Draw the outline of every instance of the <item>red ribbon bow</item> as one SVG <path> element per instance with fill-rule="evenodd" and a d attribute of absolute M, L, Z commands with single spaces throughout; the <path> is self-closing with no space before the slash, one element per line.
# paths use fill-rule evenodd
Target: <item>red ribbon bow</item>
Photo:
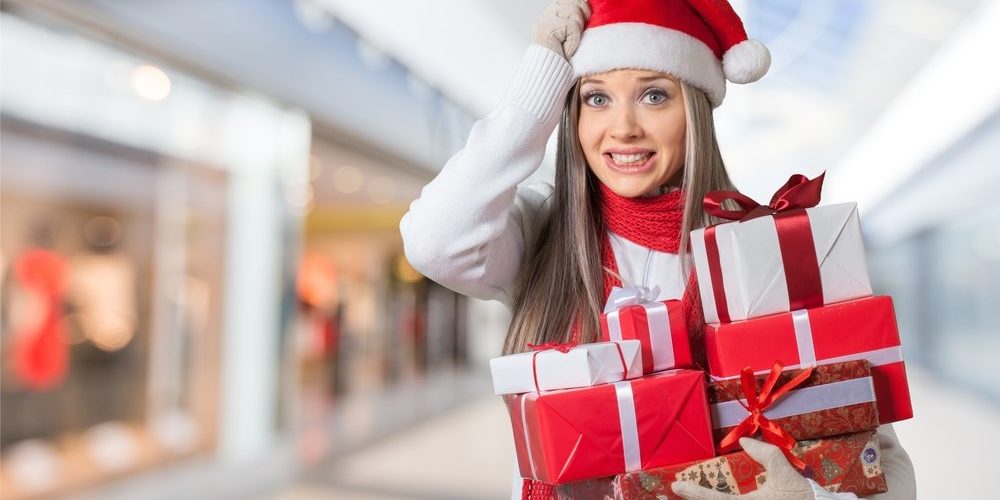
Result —
<path fill-rule="evenodd" d="M 823 181 L 825 176 L 825 172 L 816 178 L 811 180 L 801 174 L 795 174 L 780 188 L 774 194 L 769 205 L 764 206 L 747 196 L 734 191 L 711 191 L 703 198 L 703 205 L 706 213 L 722 219 L 746 221 L 762 216 L 771 215 L 796 209 L 802 209 L 817 206 L 820 200 Z M 730 200 L 739 206 L 740 210 L 729 210 L 723 207 L 723 202 Z"/>
<path fill-rule="evenodd" d="M 806 463 L 791 453 L 796 441 L 788 432 L 765 416 L 764 412 L 779 399 L 809 378 L 812 373 L 812 367 L 803 370 L 791 380 L 776 390 L 774 388 L 784 366 L 776 361 L 764 383 L 760 393 L 757 393 L 756 381 L 752 369 L 748 366 L 741 371 L 741 383 L 747 403 L 739 402 L 751 414 L 726 435 L 719 445 L 724 452 L 733 448 L 741 437 L 751 437 L 759 431 L 765 440 L 779 447 L 792 465 L 802 471 Z"/>

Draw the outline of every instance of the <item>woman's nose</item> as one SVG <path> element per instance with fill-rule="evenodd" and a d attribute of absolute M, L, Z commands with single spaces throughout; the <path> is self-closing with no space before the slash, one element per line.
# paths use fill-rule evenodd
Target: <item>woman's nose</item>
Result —
<path fill-rule="evenodd" d="M 637 138 L 642 136 L 643 132 L 642 128 L 638 121 L 634 110 L 626 107 L 615 110 L 615 115 L 612 122 L 611 133 L 612 138 L 620 140 Z"/>

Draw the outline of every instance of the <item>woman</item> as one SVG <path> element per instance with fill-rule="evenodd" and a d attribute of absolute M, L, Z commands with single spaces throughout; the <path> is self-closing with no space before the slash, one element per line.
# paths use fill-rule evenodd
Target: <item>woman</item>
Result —
<path fill-rule="evenodd" d="M 423 274 L 452 289 L 477 298 L 500 300 L 512 307 L 513 317 L 503 352 L 521 352 L 531 343 L 597 340 L 599 329 L 597 320 L 612 286 L 636 285 L 659 289 L 658 300 L 684 299 L 693 335 L 701 335 L 700 306 L 684 249 L 691 230 L 713 222 L 702 210 L 701 200 L 709 190 L 732 189 L 715 138 L 712 111 L 724 99 L 726 79 L 743 84 L 761 78 L 770 62 L 764 45 L 747 39 L 741 22 L 726 2 L 715 0 L 646 0 L 612 1 L 556 0 L 534 25 L 533 38 L 503 105 L 473 126 L 465 147 L 453 156 L 402 218 L 401 227 L 407 258 Z M 770 470 L 765 487 L 745 497 L 782 499 L 855 498 L 826 492 L 797 473 L 775 447 L 750 441 L 746 448 Z M 912 466 L 888 425 L 879 432 L 890 492 L 878 498 L 907 499 L 915 497 Z M 517 187 L 539 167 L 548 138 L 559 122 L 555 183 Z M 719 493 L 678 482 L 674 491 L 689 499 L 720 498 Z M 701 337 L 692 339 L 693 350 L 700 351 Z"/>

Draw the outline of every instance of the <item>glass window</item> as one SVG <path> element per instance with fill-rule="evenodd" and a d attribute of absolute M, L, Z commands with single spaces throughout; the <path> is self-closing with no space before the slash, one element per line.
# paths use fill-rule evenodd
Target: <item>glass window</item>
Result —
<path fill-rule="evenodd" d="M 22 125 L 15 127 L 5 125 L 0 178 L 0 220 L 2 227 L 3 318 L 1 324 L 3 378 L 0 384 L 4 497 L 44 491 L 68 491 L 104 478 L 195 453 L 212 447 L 217 395 L 216 363 L 220 326 L 226 175 L 220 171 L 172 161 L 151 154 L 64 133 Z"/>

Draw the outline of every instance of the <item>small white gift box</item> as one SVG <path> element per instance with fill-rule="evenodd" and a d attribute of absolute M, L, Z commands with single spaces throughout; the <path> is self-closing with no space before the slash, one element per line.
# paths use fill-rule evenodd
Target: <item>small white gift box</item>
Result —
<path fill-rule="evenodd" d="M 554 346 L 534 351 L 504 356 L 492 359 L 490 365 L 496 395 L 586 387 L 641 377 L 643 370 L 640 340 L 624 340 L 619 342 L 604 342 L 587 344 Z"/>

